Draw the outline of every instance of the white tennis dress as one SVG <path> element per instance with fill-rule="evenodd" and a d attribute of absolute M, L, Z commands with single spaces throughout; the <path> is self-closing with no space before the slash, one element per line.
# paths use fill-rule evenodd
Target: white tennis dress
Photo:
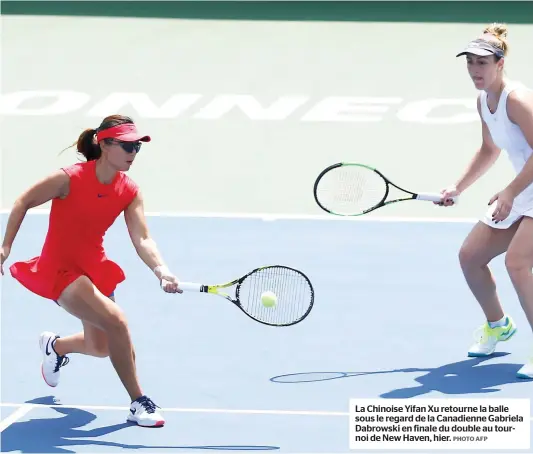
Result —
<path fill-rule="evenodd" d="M 480 97 L 481 114 L 489 129 L 494 143 L 503 151 L 505 151 L 517 175 L 522 170 L 526 162 L 533 152 L 520 128 L 509 119 L 507 111 L 507 100 L 510 93 L 518 88 L 527 88 L 519 82 L 511 81 L 507 83 L 502 92 L 496 110 L 494 114 L 490 112 L 487 102 L 487 93 L 482 91 Z M 506 219 L 496 224 L 492 219 L 492 214 L 496 207 L 497 201 L 490 206 L 481 220 L 486 224 L 494 228 L 503 229 L 507 228 L 524 216 L 533 217 L 533 184 L 531 184 L 521 193 L 515 198 L 511 212 Z"/>

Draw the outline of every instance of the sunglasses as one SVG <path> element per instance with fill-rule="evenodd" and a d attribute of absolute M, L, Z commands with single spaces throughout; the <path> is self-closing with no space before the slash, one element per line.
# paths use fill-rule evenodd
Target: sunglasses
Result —
<path fill-rule="evenodd" d="M 130 154 L 134 152 L 137 153 L 139 152 L 142 144 L 143 143 L 139 141 L 135 142 L 124 142 L 119 140 L 113 139 L 108 139 L 108 143 L 111 143 L 119 145 L 126 152 Z"/>

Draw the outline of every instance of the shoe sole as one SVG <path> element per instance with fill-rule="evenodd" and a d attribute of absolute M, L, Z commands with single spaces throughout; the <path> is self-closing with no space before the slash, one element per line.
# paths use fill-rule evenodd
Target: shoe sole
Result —
<path fill-rule="evenodd" d="M 160 420 L 155 422 L 155 424 L 151 425 L 147 425 L 141 424 L 133 419 L 127 418 L 127 421 L 137 425 L 140 427 L 147 428 L 155 428 L 162 427 L 165 425 L 165 421 Z"/>
<path fill-rule="evenodd" d="M 48 383 L 45 377 L 44 372 L 43 366 L 41 363 L 41 373 L 42 377 L 45 382 L 49 387 L 53 387 L 53 388 L 57 386 L 57 384 L 55 385 L 51 385 L 53 384 Z"/>

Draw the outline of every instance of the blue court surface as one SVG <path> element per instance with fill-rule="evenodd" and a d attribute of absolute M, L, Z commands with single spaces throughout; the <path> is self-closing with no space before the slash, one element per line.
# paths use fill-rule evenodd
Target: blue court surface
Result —
<path fill-rule="evenodd" d="M 513 315 L 520 330 L 512 340 L 499 346 L 499 354 L 487 359 L 470 359 L 465 356 L 475 330 L 484 320 L 481 312 L 469 292 L 458 267 L 457 251 L 471 223 L 373 222 L 334 222 L 315 220 L 278 220 L 169 217 L 149 217 L 150 228 L 171 269 L 183 280 L 217 283 L 235 278 L 265 263 L 289 265 L 307 273 L 316 291 L 315 307 L 306 321 L 292 327 L 274 328 L 258 324 L 221 298 L 202 294 L 167 295 L 161 291 L 155 278 L 135 254 L 122 219 L 110 231 L 106 240 L 108 255 L 122 265 L 128 277 L 116 292 L 117 301 L 126 311 L 135 343 L 140 378 L 144 390 L 165 412 L 167 423 L 163 429 L 144 429 L 125 423 L 130 402 L 109 360 L 72 355 L 57 389 L 47 387 L 40 375 L 39 333 L 47 329 L 68 336 L 82 326 L 53 303 L 34 296 L 7 275 L 2 280 L 1 347 L 2 451 L 59 453 L 147 451 L 152 452 L 214 451 L 349 452 L 348 413 L 349 398 L 469 398 L 533 397 L 533 381 L 517 380 L 514 375 L 533 348 L 533 338 L 500 258 L 493 266 L 507 311 Z M 26 217 L 8 263 L 38 255 L 46 232 L 47 216 L 33 215 Z"/>

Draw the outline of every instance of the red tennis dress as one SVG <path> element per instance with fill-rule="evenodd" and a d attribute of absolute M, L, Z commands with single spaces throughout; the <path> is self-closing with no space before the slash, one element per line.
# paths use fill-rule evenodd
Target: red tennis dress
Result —
<path fill-rule="evenodd" d="M 70 178 L 69 195 L 64 199 L 53 199 L 49 221 L 49 227 L 41 254 L 27 261 L 14 263 L 10 268 L 11 275 L 26 288 L 39 296 L 56 301 L 67 286 L 82 275 L 87 276 L 104 295 L 111 295 L 118 284 L 125 280 L 125 275 L 120 266 L 107 258 L 103 246 L 104 235 L 117 218 L 132 201 L 137 194 L 138 186 L 124 172 L 118 172 L 111 184 L 102 184 L 96 177 L 96 160 L 76 164 L 62 169 Z"/>

